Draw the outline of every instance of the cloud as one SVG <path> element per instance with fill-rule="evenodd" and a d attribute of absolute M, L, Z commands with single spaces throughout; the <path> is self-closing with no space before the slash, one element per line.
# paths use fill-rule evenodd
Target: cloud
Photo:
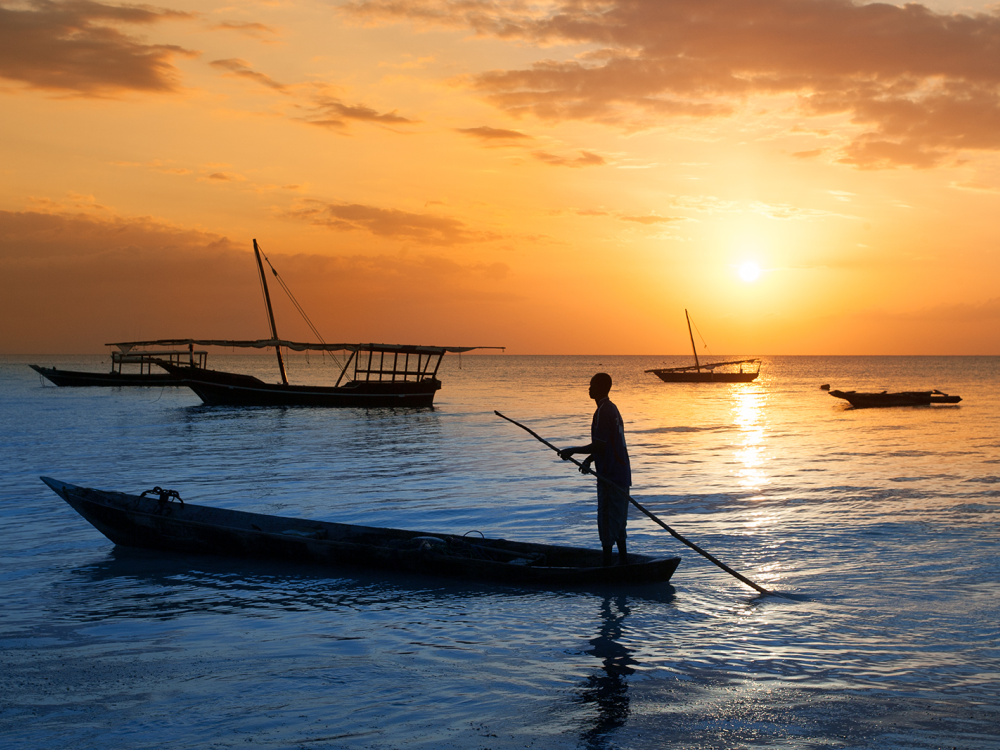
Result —
<path fill-rule="evenodd" d="M 232 31 L 257 39 L 264 41 L 268 41 L 268 36 L 277 36 L 278 32 L 274 29 L 261 23 L 251 22 L 223 22 L 213 25 L 211 30 Z"/>
<path fill-rule="evenodd" d="M 948 186 L 955 189 L 988 192 L 1000 192 L 1000 187 L 977 181 L 968 181 L 960 183 L 954 182 Z"/>
<path fill-rule="evenodd" d="M 793 96 L 802 117 L 837 115 L 852 125 L 840 162 L 866 169 L 901 167 L 926 168 L 953 162 L 961 150 L 1000 151 L 1000 13 L 951 14 L 935 12 L 921 5 L 860 4 L 846 0 L 571 0 L 553 2 L 500 4 L 489 0 L 361 0 L 348 6 L 349 11 L 368 22 L 413 21 L 471 28 L 478 34 L 551 49 L 557 45 L 571 45 L 575 54 L 564 59 L 542 59 L 525 68 L 485 71 L 471 82 L 493 104 L 513 114 L 531 114 L 549 121 L 591 120 L 633 129 L 655 127 L 675 118 L 725 117 L 745 110 L 744 104 L 754 96 Z"/>
<path fill-rule="evenodd" d="M 542 151 L 535 151 L 532 155 L 537 159 L 553 166 L 563 166 L 575 168 L 579 168 L 591 166 L 601 166 L 607 163 L 604 158 L 596 154 L 585 151 L 581 151 L 578 157 L 572 158 L 558 155 Z"/>
<path fill-rule="evenodd" d="M 159 93 L 169 93 L 177 90 L 178 72 L 171 62 L 175 56 L 195 57 L 197 53 L 174 45 L 146 44 L 118 29 L 123 25 L 151 25 L 165 20 L 190 19 L 192 14 L 149 6 L 117 6 L 82 0 L 70 2 L 52 2 L 48 0 L 31 0 L 18 8 L 0 7 L 0 77 L 19 82 L 35 89 L 70 93 L 90 97 L 111 96 L 131 91 Z"/>
<path fill-rule="evenodd" d="M 611 211 L 603 209 L 577 209 L 572 212 L 575 215 L 585 217 L 612 217 L 620 221 L 635 223 L 647 226 L 680 222 L 690 221 L 690 219 L 683 217 L 677 217 L 663 216 L 656 214 L 634 215 L 636 214 L 626 214 L 619 211 Z"/>
<path fill-rule="evenodd" d="M 380 237 L 415 241 L 423 244 L 443 246 L 495 240 L 502 237 L 496 233 L 472 230 L 464 223 L 454 218 L 432 214 L 421 214 L 358 204 L 335 204 L 309 200 L 290 212 L 291 217 L 306 220 L 314 224 L 344 231 L 364 231 Z"/>
<path fill-rule="evenodd" d="M 288 86 L 275 81 L 265 74 L 252 70 L 246 61 L 239 59 L 221 59 L 210 63 L 212 66 L 229 71 L 233 76 L 245 78 L 256 82 L 279 91 L 288 91 Z"/>
<path fill-rule="evenodd" d="M 232 182 L 246 182 L 247 178 L 241 175 L 223 172 L 211 172 L 204 179 L 215 181 Z"/>
<path fill-rule="evenodd" d="M 395 112 L 381 113 L 367 106 L 346 104 L 340 98 L 324 93 L 314 93 L 306 95 L 301 94 L 302 85 L 287 85 L 276 81 L 269 76 L 253 69 L 247 61 L 236 58 L 215 60 L 209 65 L 227 71 L 232 76 L 246 79 L 284 94 L 294 95 L 299 103 L 294 106 L 300 111 L 304 110 L 309 113 L 305 116 L 297 115 L 292 119 L 323 127 L 337 129 L 345 129 L 349 120 L 389 125 L 412 124 L 416 122 Z"/>
<path fill-rule="evenodd" d="M 330 128 L 342 128 L 347 126 L 347 120 L 351 120 L 388 125 L 411 124 L 417 122 L 397 114 L 395 110 L 388 113 L 380 113 L 376 110 L 363 105 L 349 105 L 344 103 L 338 98 L 325 95 L 318 95 L 313 98 L 308 108 L 312 110 L 309 115 L 300 119 L 310 124 Z"/>
<path fill-rule="evenodd" d="M 472 128 L 462 128 L 456 129 L 456 132 L 475 137 L 483 141 L 506 141 L 515 140 L 532 139 L 533 137 L 525 133 L 519 131 L 504 129 L 500 129 L 487 126 L 481 126 Z"/>
<path fill-rule="evenodd" d="M 682 217 L 669 217 L 652 214 L 650 215 L 620 215 L 618 218 L 623 221 L 631 222 L 648 225 L 686 221 L 688 220 Z"/>

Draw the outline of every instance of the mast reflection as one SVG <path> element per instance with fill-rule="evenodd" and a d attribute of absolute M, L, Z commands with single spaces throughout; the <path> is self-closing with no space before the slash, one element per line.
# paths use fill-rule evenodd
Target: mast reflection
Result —
<path fill-rule="evenodd" d="M 596 714 L 591 725 L 581 734 L 586 748 L 605 748 L 611 732 L 625 725 L 630 712 L 627 677 L 636 671 L 630 666 L 638 663 L 631 658 L 631 651 L 620 642 L 623 622 L 630 613 L 625 595 L 604 598 L 601 609 L 603 623 L 598 635 L 590 641 L 592 649 L 584 652 L 602 660 L 602 669 L 587 679 L 578 699 L 582 704 L 595 704 Z"/>

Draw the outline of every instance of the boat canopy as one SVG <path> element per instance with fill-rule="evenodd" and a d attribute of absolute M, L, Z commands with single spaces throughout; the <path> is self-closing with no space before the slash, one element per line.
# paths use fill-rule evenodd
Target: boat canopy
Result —
<path fill-rule="evenodd" d="M 346 351 L 351 353 L 342 368 L 335 387 L 346 381 L 421 381 L 435 378 L 442 359 L 446 353 L 461 353 L 478 349 L 494 349 L 505 350 L 505 347 L 451 347 L 366 343 L 349 344 L 345 343 L 304 343 L 273 338 L 269 339 L 249 340 L 167 339 L 162 340 L 112 343 L 106 346 L 115 346 L 125 354 L 137 347 L 160 346 L 187 346 L 191 352 L 194 346 L 209 346 L 257 348 L 283 347 L 297 351 Z M 287 385 L 283 363 L 279 360 L 283 382 Z"/>
<path fill-rule="evenodd" d="M 279 346 L 296 351 L 348 351 L 352 352 L 367 351 L 397 353 L 428 354 L 461 353 L 478 349 L 498 349 L 504 351 L 506 347 L 486 346 L 452 347 L 367 343 L 304 343 L 271 338 L 273 339 L 245 340 L 171 339 L 110 343 L 105 345 L 116 347 L 123 353 L 127 353 L 133 349 L 152 346 L 212 346 L 260 349 Z"/>

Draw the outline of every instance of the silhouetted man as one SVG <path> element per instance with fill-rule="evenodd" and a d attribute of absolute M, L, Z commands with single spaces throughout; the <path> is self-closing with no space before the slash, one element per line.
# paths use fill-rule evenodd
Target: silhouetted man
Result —
<path fill-rule="evenodd" d="M 597 404 L 591 427 L 591 443 L 585 446 L 566 448 L 558 452 L 561 458 L 567 461 L 573 454 L 589 454 L 582 463 L 581 472 L 588 473 L 591 463 L 596 462 L 596 472 L 616 486 L 599 479 L 597 483 L 598 507 L 598 531 L 604 555 L 604 565 L 612 565 L 612 547 L 617 544 L 619 555 L 619 564 L 627 564 L 626 541 L 626 525 L 629 502 L 626 488 L 631 486 L 631 468 L 624 435 L 623 422 L 619 411 L 609 398 L 612 382 L 610 375 L 598 372 L 590 380 L 589 395 Z"/>

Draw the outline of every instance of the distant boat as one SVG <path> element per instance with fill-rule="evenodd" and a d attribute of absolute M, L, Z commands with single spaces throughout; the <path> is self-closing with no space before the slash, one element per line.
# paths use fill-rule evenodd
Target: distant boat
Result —
<path fill-rule="evenodd" d="M 271 331 L 271 338 L 251 341 L 243 340 L 173 339 L 115 344 L 119 347 L 165 346 L 216 346 L 254 348 L 274 347 L 282 383 L 267 383 L 253 376 L 182 365 L 171 361 L 156 361 L 175 380 L 190 388 L 208 405 L 253 406 L 380 407 L 432 407 L 435 392 L 442 387 L 437 374 L 444 353 L 459 353 L 481 348 L 504 349 L 504 347 L 452 347 L 364 343 L 354 344 L 301 343 L 279 339 L 258 243 L 254 238 L 253 244 Z M 298 351 L 350 351 L 334 386 L 291 385 L 288 381 L 281 352 L 282 347 Z"/>
<path fill-rule="evenodd" d="M 722 362 L 700 363 L 694 342 L 690 318 L 685 308 L 685 312 L 695 363 L 694 365 L 680 367 L 651 369 L 644 372 L 656 374 L 662 381 L 670 383 L 698 383 L 715 382 L 720 383 L 749 382 L 759 377 L 760 359 L 748 359 Z"/>
<path fill-rule="evenodd" d="M 907 406 L 922 406 L 934 404 L 954 404 L 962 401 L 961 397 L 949 395 L 937 390 L 929 391 L 887 393 L 886 391 L 879 393 L 831 390 L 829 395 L 848 401 L 854 408 L 865 408 Z"/>
<path fill-rule="evenodd" d="M 131 345 L 124 344 L 120 350 L 111 352 L 112 365 L 110 372 L 100 373 L 59 369 L 31 364 L 30 367 L 57 386 L 64 387 L 109 387 L 132 386 L 160 387 L 165 386 L 183 386 L 173 375 L 163 373 L 160 368 L 153 372 L 153 367 L 164 361 L 179 365 L 186 360 L 186 367 L 204 368 L 207 360 L 207 351 L 193 351 L 193 346 L 184 351 L 161 350 L 133 352 Z M 138 365 L 138 372 L 123 369 L 123 365 Z"/>
<path fill-rule="evenodd" d="M 599 550 L 452 534 L 439 534 L 274 516 L 184 503 L 174 491 L 156 488 L 138 495 L 86 488 L 44 477 L 40 479 L 116 545 L 182 553 L 217 555 L 258 560 L 273 559 L 335 567 L 350 566 L 482 580 L 564 586 L 606 584 L 612 585 L 667 583 L 679 563 L 680 557 L 655 557 L 629 552 L 627 565 L 603 566 L 603 553 Z"/>

